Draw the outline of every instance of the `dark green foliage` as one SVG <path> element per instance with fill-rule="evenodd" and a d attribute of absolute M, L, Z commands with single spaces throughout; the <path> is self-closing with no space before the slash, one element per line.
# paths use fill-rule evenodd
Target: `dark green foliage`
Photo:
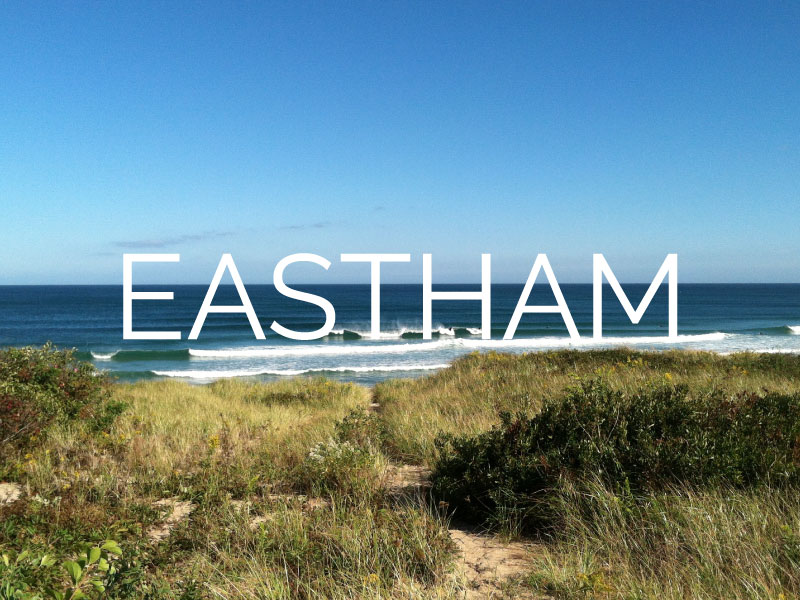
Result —
<path fill-rule="evenodd" d="M 38 591 L 48 589 L 47 597 L 57 600 L 76 600 L 105 597 L 106 588 L 118 573 L 116 559 L 123 553 L 116 541 L 107 540 L 100 546 L 89 546 L 73 560 L 67 560 L 60 563 L 53 556 L 25 551 L 18 554 L 0 553 L 0 600 L 43 600 L 43 595 Z"/>
<path fill-rule="evenodd" d="M 438 458 L 433 477 L 433 492 L 449 503 L 459 517 L 495 520 L 514 514 L 528 527 L 552 524 L 552 495 L 566 478 L 573 483 L 598 479 L 623 495 L 659 489 L 677 483 L 699 486 L 723 484 L 741 487 L 762 484 L 778 485 L 800 481 L 800 396 L 794 395 L 744 393 L 731 397 L 719 392 L 693 397 L 684 386 L 651 386 L 629 395 L 612 389 L 599 379 L 592 379 L 572 388 L 564 398 L 545 402 L 540 413 L 532 418 L 502 414 L 500 426 L 478 436 L 442 436 L 437 440 Z"/>
<path fill-rule="evenodd" d="M 84 420 L 94 429 L 107 428 L 124 407 L 120 402 L 110 402 L 109 380 L 92 365 L 75 359 L 72 351 L 57 350 L 48 344 L 41 348 L 28 347 L 0 349 L 0 445 L 10 444 L 22 447 L 53 423 L 64 423 L 78 419 Z"/>

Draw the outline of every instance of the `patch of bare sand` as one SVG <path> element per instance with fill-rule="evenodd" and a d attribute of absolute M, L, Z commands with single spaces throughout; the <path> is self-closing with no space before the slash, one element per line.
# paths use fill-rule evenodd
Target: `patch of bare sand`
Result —
<path fill-rule="evenodd" d="M 147 530 L 147 536 L 151 542 L 158 543 L 167 538 L 175 527 L 192 513 L 195 507 L 190 501 L 181 501 L 177 498 L 168 498 L 157 501 L 153 504 L 157 507 L 166 507 L 170 510 L 163 522 L 152 526 Z"/>
<path fill-rule="evenodd" d="M 288 504 L 299 503 L 304 509 L 313 510 L 317 510 L 329 507 L 331 502 L 327 499 L 321 498 L 309 497 L 302 494 L 267 494 L 267 499 L 273 502 L 280 502 Z"/>
<path fill-rule="evenodd" d="M 535 598 L 532 593 L 516 590 L 510 595 L 503 588 L 505 582 L 525 574 L 530 568 L 533 549 L 533 545 L 520 542 L 505 542 L 489 535 L 475 532 L 465 528 L 451 527 L 449 531 L 451 537 L 459 548 L 458 567 L 467 586 L 465 598 L 472 600 L 511 598 L 530 599 Z M 429 490 L 431 471 L 425 467 L 414 465 L 389 465 L 385 475 L 384 484 L 389 494 L 398 497 L 420 496 Z M 368 409 L 372 413 L 380 411 L 380 405 L 372 401 Z"/>
<path fill-rule="evenodd" d="M 19 484 L 2 482 L 0 484 L 0 506 L 16 502 L 22 496 L 22 488 Z"/>
<path fill-rule="evenodd" d="M 266 497 L 270 502 L 299 505 L 302 510 L 313 511 L 330 507 L 330 501 L 322 498 L 310 498 L 305 495 L 299 494 L 270 494 Z M 263 523 L 270 521 L 274 519 L 274 515 L 268 512 L 264 514 L 249 516 L 248 524 L 251 530 L 256 530 Z M 249 515 L 252 508 L 252 501 L 234 500 L 231 503 L 235 510 Z"/>
<path fill-rule="evenodd" d="M 465 597 L 470 600 L 510 598 L 532 598 L 535 596 L 516 590 L 511 596 L 502 587 L 507 580 L 526 574 L 530 568 L 533 545 L 520 542 L 506 542 L 492 536 L 459 527 L 450 527 L 449 534 L 459 548 L 457 560 L 458 569 L 467 587 Z M 392 465 L 387 469 L 384 484 L 390 494 L 399 497 L 407 497 L 426 493 L 430 486 L 431 471 L 424 467 L 412 465 Z"/>
<path fill-rule="evenodd" d="M 466 598 L 472 600 L 510 598 L 535 598 L 532 594 L 516 591 L 510 597 L 503 589 L 503 584 L 508 580 L 524 574 L 530 569 L 533 546 L 520 542 L 505 542 L 489 535 L 459 528 L 451 528 L 449 534 L 459 548 L 459 556 L 457 560 L 467 584 Z"/>

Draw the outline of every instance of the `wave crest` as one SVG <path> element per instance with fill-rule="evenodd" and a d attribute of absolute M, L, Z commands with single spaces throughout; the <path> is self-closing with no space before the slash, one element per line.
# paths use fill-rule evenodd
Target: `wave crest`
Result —
<path fill-rule="evenodd" d="M 365 339 L 369 340 L 381 339 L 379 340 L 400 339 L 422 339 L 424 331 L 420 328 L 410 328 L 404 327 L 395 330 L 381 331 L 377 337 L 373 337 L 370 331 L 365 330 L 341 328 L 342 329 L 334 329 L 325 337 L 330 338 L 341 338 L 347 340 Z M 449 327 L 442 326 L 432 329 L 432 338 L 447 337 L 464 337 L 480 335 L 482 329 L 474 327 L 463 327 L 459 326 Z"/>
<path fill-rule="evenodd" d="M 508 340 L 488 340 L 451 338 L 415 343 L 356 345 L 303 345 L 272 347 L 258 347 L 223 349 L 188 349 L 189 356 L 196 358 L 279 358 L 291 356 L 333 356 L 356 355 L 391 354 L 462 348 L 477 350 L 483 349 L 526 348 L 536 349 L 543 348 L 598 347 L 613 345 L 651 345 L 719 341 L 724 339 L 729 335 L 721 332 L 704 334 L 680 335 L 674 337 L 662 336 L 607 337 L 596 339 L 588 337 L 576 340 L 566 337 L 523 338 Z"/>
<path fill-rule="evenodd" d="M 108 353 L 104 353 L 92 351 L 89 353 L 94 360 L 101 361 L 127 362 L 157 360 L 189 360 L 189 351 L 186 347 L 182 349 L 166 349 L 162 350 L 150 349 L 136 349 L 124 350 L 122 349 Z"/>
<path fill-rule="evenodd" d="M 286 369 L 224 370 L 179 370 L 165 371 L 155 370 L 151 371 L 154 375 L 175 378 L 200 379 L 204 380 L 265 375 L 284 376 L 296 376 L 311 373 L 322 373 L 335 372 L 340 373 L 349 372 L 358 373 L 381 372 L 405 372 L 427 370 L 437 370 L 447 367 L 449 364 L 390 365 L 356 366 L 324 367 L 318 367 L 303 369 Z"/>

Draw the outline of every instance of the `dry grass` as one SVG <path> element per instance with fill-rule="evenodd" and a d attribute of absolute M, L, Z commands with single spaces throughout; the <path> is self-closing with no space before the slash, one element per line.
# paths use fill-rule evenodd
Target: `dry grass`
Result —
<path fill-rule="evenodd" d="M 405 461 L 432 466 L 435 456 L 433 441 L 438 433 L 470 434 L 485 431 L 499 422 L 498 415 L 501 411 L 535 413 L 545 397 L 563 397 L 568 386 L 574 385 L 576 379 L 599 374 L 615 389 L 632 391 L 652 381 L 667 378 L 676 384 L 685 383 L 692 390 L 703 392 L 720 387 L 731 393 L 743 390 L 768 390 L 780 392 L 800 391 L 800 357 L 789 355 L 762 355 L 745 353 L 727 356 L 704 352 L 673 351 L 659 352 L 638 352 L 624 349 L 595 351 L 563 351 L 525 354 L 473 353 L 455 361 L 449 368 L 427 377 L 414 380 L 396 379 L 377 384 L 374 396 L 381 406 L 381 416 L 390 432 L 390 452 Z"/>
<path fill-rule="evenodd" d="M 358 386 L 318 380 L 292 380 L 259 386 L 235 380 L 225 380 L 206 386 L 195 386 L 173 381 L 146 382 L 115 387 L 115 397 L 129 405 L 129 409 L 107 432 L 89 438 L 71 427 L 55 430 L 46 444 L 33 452 L 22 465 L 29 486 L 44 495 L 54 495 L 67 488 L 76 500 L 83 501 L 96 494 L 139 495 L 144 491 L 160 494 L 173 481 L 192 477 L 202 471 L 205 463 L 223 460 L 228 473 L 257 471 L 263 477 L 299 462 L 313 444 L 330 436 L 335 422 L 352 410 L 368 404 L 368 391 Z M 208 487 L 218 479 L 212 474 Z"/>
<path fill-rule="evenodd" d="M 561 508 L 565 523 L 563 534 L 540 553 L 527 583 L 531 587 L 556 598 L 616 598 L 702 599 L 796 598 L 800 589 L 800 501 L 795 491 L 762 489 L 747 491 L 721 488 L 702 491 L 678 488 L 626 502 L 599 483 L 588 490 L 568 492 L 562 497 Z"/>
<path fill-rule="evenodd" d="M 80 426 L 57 427 L 30 452 L 9 458 L 5 468 L 26 490 L 20 500 L 0 507 L 0 554 L 14 555 L 24 549 L 36 556 L 72 557 L 84 542 L 118 539 L 129 562 L 121 571 L 126 581 L 107 586 L 112 598 L 393 598 L 402 588 L 404 597 L 453 597 L 460 584 L 446 576 L 453 553 L 444 522 L 422 502 L 395 505 L 382 490 L 387 462 L 376 448 L 364 449 L 335 441 L 335 424 L 355 409 L 367 409 L 370 391 L 355 385 L 319 379 L 301 379 L 265 384 L 228 380 L 202 387 L 167 381 L 116 386 L 114 396 L 129 406 L 108 431 L 93 433 Z M 40 570 L 29 577 L 43 587 L 57 584 L 58 572 Z M 309 459 L 316 446 L 334 450 L 321 467 Z M 325 493 L 325 499 L 300 496 L 305 491 Z"/>
<path fill-rule="evenodd" d="M 724 357 L 705 353 L 612 351 L 556 352 L 525 355 L 471 354 L 449 368 L 423 379 L 386 381 L 373 391 L 380 408 L 368 430 L 351 430 L 352 442 L 337 438 L 336 425 L 353 409 L 367 409 L 372 391 L 355 385 L 306 378 L 259 385 L 231 379 L 202 387 L 167 381 L 114 386 L 114 396 L 129 407 L 105 432 L 92 432 L 80 425 L 59 426 L 28 449 L 1 457 L 3 478 L 21 485 L 21 497 L 0 507 L 0 553 L 14 556 L 22 550 L 64 558 L 74 556 L 84 543 L 116 538 L 125 553 L 118 580 L 108 587 L 109 598 L 317 598 L 464 598 L 465 582 L 457 575 L 446 513 L 417 494 L 396 494 L 388 461 L 431 465 L 434 457 L 433 438 L 441 431 L 476 434 L 496 424 L 498 411 L 536 412 L 543 398 L 562 395 L 578 378 L 601 373 L 613 387 L 632 391 L 655 380 L 685 383 L 692 389 L 800 391 L 800 357 L 746 354 Z M 561 598 L 764 598 L 795 597 L 800 589 L 800 495 L 790 490 L 675 489 L 634 499 L 622 498 L 599 485 L 588 493 L 586 485 L 562 496 L 563 534 L 537 541 L 529 577 L 490 585 L 514 598 L 529 594 Z M 14 572 L 43 589 L 64 582 L 55 568 Z M 169 522 L 168 536 L 149 539 L 147 533 Z M 172 521 L 165 501 L 185 509 Z"/>

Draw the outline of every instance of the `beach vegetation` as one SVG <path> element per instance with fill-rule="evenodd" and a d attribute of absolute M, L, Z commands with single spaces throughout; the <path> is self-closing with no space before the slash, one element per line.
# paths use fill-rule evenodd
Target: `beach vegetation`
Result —
<path fill-rule="evenodd" d="M 496 568 L 517 560 L 500 552 L 493 567 L 468 574 L 463 567 L 471 550 L 480 561 L 508 543 L 525 556 L 521 566 L 491 589 L 492 597 L 611 598 L 791 598 L 800 595 L 800 489 L 797 479 L 798 407 L 800 356 L 613 350 L 470 354 L 428 377 L 385 381 L 372 389 L 322 378 L 284 379 L 268 383 L 234 378 L 198 386 L 168 379 L 114 384 L 94 368 L 50 347 L 7 352 L 0 385 L 10 396 L 49 407 L 35 429 L 4 443 L 0 459 L 0 598 L 46 598 L 76 590 L 90 598 L 231 599 L 460 598 L 488 593 L 483 585 Z M 100 569 L 101 557 L 114 569 Z"/>
<path fill-rule="evenodd" d="M 613 388 L 603 378 L 593 377 L 573 384 L 563 397 L 544 401 L 536 415 L 501 413 L 500 424 L 477 436 L 445 434 L 436 439 L 437 459 L 433 475 L 434 492 L 458 511 L 459 516 L 504 521 L 513 513 L 529 528 L 560 526 L 558 501 L 552 502 L 563 484 L 601 483 L 625 498 L 679 484 L 694 489 L 722 486 L 741 489 L 761 485 L 779 489 L 800 482 L 800 394 L 740 392 L 731 396 L 719 389 L 690 395 L 687 386 L 655 381 L 629 394 Z"/>
<path fill-rule="evenodd" d="M 73 351 L 56 350 L 51 344 L 41 347 L 7 348 L 0 351 L 0 446 L 13 445 L 21 447 L 35 443 L 38 437 L 46 435 L 49 426 L 76 423 L 95 431 L 107 428 L 124 408 L 124 404 L 112 397 L 109 379 L 101 373 L 90 363 L 76 360 Z"/>

